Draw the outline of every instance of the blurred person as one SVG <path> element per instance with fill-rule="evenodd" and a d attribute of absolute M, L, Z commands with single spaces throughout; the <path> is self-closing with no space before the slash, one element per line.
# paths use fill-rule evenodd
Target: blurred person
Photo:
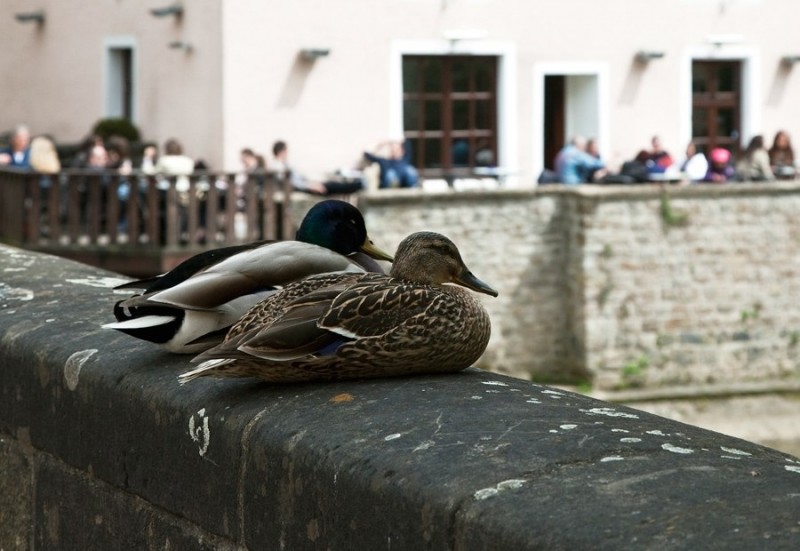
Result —
<path fill-rule="evenodd" d="M 159 157 L 153 169 L 154 173 L 169 176 L 177 176 L 176 181 L 176 190 L 180 193 L 187 193 L 190 187 L 188 176 L 192 174 L 194 170 L 194 162 L 192 158 L 184 154 L 182 145 L 177 139 L 171 138 L 165 142 L 164 149 L 164 155 Z"/>
<path fill-rule="evenodd" d="M 647 157 L 644 161 L 649 173 L 664 173 L 669 167 L 673 165 L 673 160 L 671 156 L 663 147 L 660 137 L 656 135 L 651 138 L 651 148 L 647 152 Z"/>
<path fill-rule="evenodd" d="M 380 168 L 379 183 L 379 189 L 396 188 L 413 188 L 419 186 L 419 176 L 417 170 L 411 163 L 403 141 L 390 140 L 378 144 L 375 149 L 375 153 L 365 152 L 363 156 L 367 161 L 378 164 Z M 381 154 L 385 150 L 385 155 Z"/>
<path fill-rule="evenodd" d="M 283 174 L 288 174 L 294 189 L 308 193 L 319 195 L 344 194 L 348 194 L 357 192 L 362 189 L 362 182 L 357 179 L 348 179 L 341 181 L 318 181 L 309 179 L 293 168 L 289 161 L 289 152 L 287 142 L 278 139 L 273 145 L 272 149 L 274 161 L 274 167 L 277 172 Z"/>
<path fill-rule="evenodd" d="M 600 159 L 593 156 L 586 151 L 586 139 L 579 135 L 574 137 L 558 153 L 555 160 L 555 171 L 559 182 L 568 185 L 576 185 L 589 182 L 589 176 L 596 171 L 605 168 L 604 162 Z"/>
<path fill-rule="evenodd" d="M 29 156 L 30 168 L 39 173 L 52 175 L 60 172 L 61 167 L 54 141 L 46 136 L 37 136 L 30 141 Z"/>
<path fill-rule="evenodd" d="M 142 153 L 142 158 L 140 164 L 140 170 L 146 174 L 153 174 L 154 172 L 158 157 L 158 148 L 156 144 L 149 143 L 144 146 Z"/>
<path fill-rule="evenodd" d="M 30 153 L 31 135 L 27 126 L 23 125 L 18 125 L 13 131 L 9 139 L 9 146 L 0 149 L 0 165 L 12 166 L 19 168 L 30 168 Z"/>
<path fill-rule="evenodd" d="M 708 172 L 709 165 L 706 157 L 702 152 L 698 152 L 695 143 L 690 141 L 687 145 L 684 158 L 677 163 L 681 173 L 690 182 L 698 182 L 703 180 Z"/>
<path fill-rule="evenodd" d="M 794 154 L 789 134 L 783 130 L 779 130 L 775 135 L 772 147 L 768 150 L 772 171 L 776 177 L 782 179 L 791 179 L 795 177 L 796 171 Z"/>
<path fill-rule="evenodd" d="M 716 183 L 724 183 L 729 181 L 734 177 L 735 171 L 730 162 L 731 158 L 731 154 L 729 150 L 719 147 L 715 147 L 709 154 L 709 168 L 704 180 L 705 182 Z"/>
<path fill-rule="evenodd" d="M 764 144 L 764 140 L 762 135 L 756 135 L 750 141 L 741 158 L 736 165 L 736 178 L 740 181 L 774 181 L 775 177 L 771 167 L 769 154 Z"/>

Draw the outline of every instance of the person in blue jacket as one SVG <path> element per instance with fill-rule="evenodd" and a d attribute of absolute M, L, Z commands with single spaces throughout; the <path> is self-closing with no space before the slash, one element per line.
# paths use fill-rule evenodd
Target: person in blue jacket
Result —
<path fill-rule="evenodd" d="M 598 157 L 592 155 L 586 151 L 586 140 L 581 136 L 574 136 L 571 141 L 560 150 L 555 160 L 555 165 L 558 181 L 567 185 L 576 185 L 589 182 L 589 175 L 605 167 L 604 162 Z"/>

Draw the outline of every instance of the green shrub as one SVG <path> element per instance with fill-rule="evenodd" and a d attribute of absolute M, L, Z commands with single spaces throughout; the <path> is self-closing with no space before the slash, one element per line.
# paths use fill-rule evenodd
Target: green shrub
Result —
<path fill-rule="evenodd" d="M 98 121 L 93 128 L 92 132 L 100 136 L 105 140 L 112 136 L 120 136 L 126 138 L 131 142 L 138 142 L 140 138 L 139 130 L 129 120 L 121 118 L 106 118 Z"/>

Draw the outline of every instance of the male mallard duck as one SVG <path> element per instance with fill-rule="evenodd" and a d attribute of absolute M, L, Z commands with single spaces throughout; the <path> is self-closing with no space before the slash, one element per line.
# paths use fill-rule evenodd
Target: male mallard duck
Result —
<path fill-rule="evenodd" d="M 288 382 L 394 376 L 409 374 L 459 371 L 471 365 L 485 351 L 490 335 L 490 317 L 477 299 L 464 288 L 447 284 L 454 283 L 481 293 L 497 296 L 497 292 L 472 274 L 465 265 L 456 246 L 446 237 L 430 231 L 411 234 L 400 244 L 389 276 L 372 273 L 338 273 L 316 275 L 291 284 L 255 306 L 230 330 L 223 343 L 197 356 L 192 362 L 203 362 L 199 367 L 180 376 L 181 383 L 203 376 L 255 377 L 274 382 Z"/>
<path fill-rule="evenodd" d="M 173 353 L 198 353 L 222 341 L 230 326 L 238 320 L 255 304 L 282 286 L 310 275 L 336 271 L 382 271 L 375 259 L 392 261 L 392 257 L 375 246 L 367 235 L 363 217 L 357 208 L 343 201 L 327 200 L 317 204 L 308 211 L 296 234 L 296 241 L 260 242 L 223 248 L 205 252 L 188 259 L 169 272 L 159 277 L 127 283 L 117 288 L 143 289 L 143 293 L 116 303 L 113 313 L 118 321 L 103 326 L 155 343 Z"/>

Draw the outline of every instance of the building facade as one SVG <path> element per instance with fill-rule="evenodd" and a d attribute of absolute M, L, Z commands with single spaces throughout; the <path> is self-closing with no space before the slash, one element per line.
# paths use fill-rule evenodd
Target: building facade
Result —
<path fill-rule="evenodd" d="M 0 130 L 22 123 L 61 142 L 80 141 L 98 119 L 110 116 L 130 117 L 147 140 L 181 139 L 188 154 L 205 160 L 214 168 L 235 169 L 243 146 L 265 153 L 277 138 L 291 143 L 293 162 L 311 176 L 354 165 L 363 151 L 386 139 L 407 138 L 415 164 L 429 177 L 473 172 L 476 167 L 496 166 L 509 175 L 508 184 L 530 185 L 567 139 L 576 134 L 598 138 L 601 152 L 612 167 L 631 158 L 657 134 L 675 158 L 693 138 L 702 149 L 717 145 L 738 149 L 757 133 L 769 144 L 778 129 L 800 137 L 800 45 L 795 28 L 800 18 L 800 3 L 793 0 L 564 0 L 557 2 L 512 0 L 339 0 L 335 2 L 239 0 L 146 1 L 126 0 L 8 0 L 6 14 L 0 21 L 0 69 L 2 73 Z"/>

